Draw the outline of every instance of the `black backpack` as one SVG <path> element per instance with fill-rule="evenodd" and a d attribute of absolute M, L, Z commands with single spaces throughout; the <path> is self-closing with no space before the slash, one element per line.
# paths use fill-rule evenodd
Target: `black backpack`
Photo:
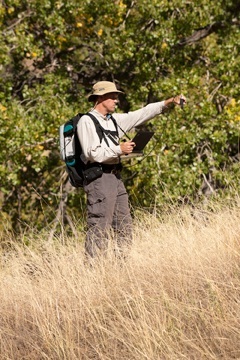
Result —
<path fill-rule="evenodd" d="M 100 163 L 90 163 L 86 164 L 82 161 L 80 156 L 82 153 L 80 142 L 77 133 L 77 125 L 79 121 L 83 115 L 87 115 L 91 118 L 94 124 L 101 143 L 103 138 L 109 147 L 106 135 L 110 137 L 114 143 L 114 136 L 118 135 L 118 130 L 116 120 L 111 116 L 116 129 L 116 131 L 112 131 L 104 129 L 100 124 L 98 120 L 90 113 L 85 114 L 79 113 L 64 124 L 60 126 L 59 130 L 60 144 L 60 155 L 61 159 L 65 162 L 66 166 L 66 170 L 68 174 L 69 180 L 72 186 L 77 188 L 89 183 L 102 175 L 102 168 Z"/>

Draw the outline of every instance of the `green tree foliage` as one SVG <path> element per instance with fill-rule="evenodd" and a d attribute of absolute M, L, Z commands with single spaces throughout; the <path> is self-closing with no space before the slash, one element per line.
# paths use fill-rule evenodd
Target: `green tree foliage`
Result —
<path fill-rule="evenodd" d="M 90 108 L 85 96 L 97 80 L 114 80 L 125 93 L 120 102 L 119 111 L 133 110 L 150 102 L 162 100 L 180 92 L 184 93 L 189 101 L 184 110 L 177 108 L 158 117 L 147 125 L 157 133 L 148 148 L 149 156 L 141 162 L 134 160 L 126 164 L 124 175 L 133 205 L 144 206 L 158 205 L 170 201 L 193 201 L 208 193 L 224 196 L 239 188 L 239 145 L 240 111 L 239 89 L 240 5 L 235 1 L 221 1 L 215 3 L 204 0 L 196 2 L 175 0 L 170 2 L 153 0 L 118 0 L 111 2 L 104 0 L 93 2 L 89 0 L 76 1 L 26 0 L 4 0 L 0 6 L 0 122 L 0 178 L 1 184 L 0 203 L 4 225 L 9 219 L 16 230 L 24 224 L 44 227 L 55 219 L 60 201 L 66 190 L 66 177 L 63 164 L 59 161 L 58 140 L 58 126 L 79 111 L 86 111 Z M 68 209 L 81 217 L 82 209 L 79 205 L 79 197 L 83 197 L 83 193 L 73 190 L 68 198 Z"/>

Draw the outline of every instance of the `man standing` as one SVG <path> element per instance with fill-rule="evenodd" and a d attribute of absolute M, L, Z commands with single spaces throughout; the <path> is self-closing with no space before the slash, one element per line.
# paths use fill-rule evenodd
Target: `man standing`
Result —
<path fill-rule="evenodd" d="M 138 110 L 127 113 L 114 113 L 116 107 L 118 103 L 118 94 L 121 93 L 116 87 L 114 83 L 106 81 L 100 81 L 93 86 L 92 93 L 88 96 L 88 100 L 94 103 L 94 107 L 90 112 L 98 121 L 104 131 L 104 135 L 101 142 L 93 122 L 89 115 L 83 115 L 77 129 L 80 142 L 82 149 L 82 160 L 86 163 L 101 163 L 102 175 L 84 186 L 84 190 L 87 195 L 87 222 L 88 228 L 85 246 L 86 252 L 89 256 L 93 257 L 107 249 L 109 234 L 114 231 L 119 249 L 123 249 L 131 243 L 132 231 L 132 220 L 128 200 L 128 196 L 120 174 L 122 166 L 120 160 L 121 155 L 131 154 L 135 145 L 131 140 L 127 141 L 120 141 L 121 137 L 127 132 L 133 128 L 153 118 L 161 113 L 165 108 L 171 104 L 175 104 L 179 105 L 186 102 L 185 96 L 179 95 L 160 102 L 152 103 Z M 112 117 L 116 120 L 115 125 Z"/>

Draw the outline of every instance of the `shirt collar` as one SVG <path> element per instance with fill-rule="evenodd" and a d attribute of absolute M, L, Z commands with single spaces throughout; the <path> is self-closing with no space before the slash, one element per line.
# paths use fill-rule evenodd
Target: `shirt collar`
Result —
<path fill-rule="evenodd" d="M 95 109 L 94 108 L 91 112 L 94 114 L 95 112 L 95 115 L 105 120 L 109 120 L 108 119 L 107 115 L 105 116 L 99 112 Z"/>

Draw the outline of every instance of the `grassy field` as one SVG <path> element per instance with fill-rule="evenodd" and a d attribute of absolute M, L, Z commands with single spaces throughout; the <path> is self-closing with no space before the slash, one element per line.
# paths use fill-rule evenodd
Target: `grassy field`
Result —
<path fill-rule="evenodd" d="M 12 244 L 10 249 L 3 247 L 1 251 L 0 332 L 0 360 L 47 359 L 145 360 L 220 359 L 240 359 L 240 204 L 236 200 L 232 206 L 217 206 L 212 210 L 184 208 L 162 214 L 149 214 L 141 213 L 135 220 L 134 242 L 127 259 L 123 261 L 117 260 L 110 249 L 106 256 L 95 261 L 92 267 L 85 263 L 82 242 L 83 234 L 79 233 L 79 239 L 70 238 L 63 234 L 50 243 L 47 234 L 30 233 L 24 235 L 24 242 L 28 242 L 27 246 L 20 242 L 16 245 L 13 238 L 5 239 Z"/>

